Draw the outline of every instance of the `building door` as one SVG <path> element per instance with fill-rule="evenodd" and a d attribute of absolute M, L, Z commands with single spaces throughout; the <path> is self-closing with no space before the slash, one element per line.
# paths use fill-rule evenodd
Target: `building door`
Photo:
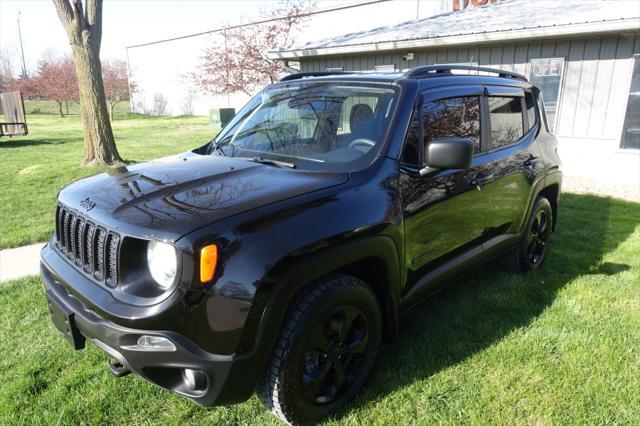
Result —
<path fill-rule="evenodd" d="M 625 118 L 622 131 L 620 147 L 624 149 L 640 149 L 640 53 L 634 56 L 634 64 Z"/>

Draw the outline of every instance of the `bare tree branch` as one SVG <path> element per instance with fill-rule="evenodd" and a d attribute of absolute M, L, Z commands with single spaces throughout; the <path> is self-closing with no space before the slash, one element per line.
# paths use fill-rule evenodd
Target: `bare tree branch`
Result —
<path fill-rule="evenodd" d="M 86 20 L 83 11 L 82 0 L 72 0 L 72 8 L 74 17 L 74 21 L 77 29 L 77 34 L 82 34 L 82 31 L 86 30 L 87 28 Z"/>
<path fill-rule="evenodd" d="M 92 0 L 87 0 L 86 9 L 87 20 L 90 27 L 94 43 L 99 47 L 101 42 L 102 24 L 102 1 Z"/>
<path fill-rule="evenodd" d="M 250 94 L 266 84 L 271 83 L 287 73 L 285 66 L 279 61 L 273 61 L 266 58 L 265 53 L 280 48 L 289 46 L 300 26 L 305 21 L 303 15 L 313 9 L 313 3 L 308 0 L 290 0 L 282 2 L 278 8 L 264 14 L 275 19 L 266 23 L 227 30 L 223 32 L 224 42 L 213 42 L 211 46 L 203 51 L 199 72 L 192 73 L 192 77 L 199 87 L 204 90 L 216 95 L 239 92 Z"/>
<path fill-rule="evenodd" d="M 53 2 L 60 20 L 65 28 L 68 33 L 70 31 L 73 19 L 73 12 L 70 5 L 67 0 L 53 0 Z"/>

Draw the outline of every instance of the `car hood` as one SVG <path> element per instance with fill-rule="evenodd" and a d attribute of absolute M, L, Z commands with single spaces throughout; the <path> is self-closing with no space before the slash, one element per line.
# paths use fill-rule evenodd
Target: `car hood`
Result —
<path fill-rule="evenodd" d="M 348 174 L 287 169 L 226 157 L 188 153 L 136 165 L 116 168 L 75 182 L 59 192 L 59 201 L 66 206 L 91 219 L 121 233 L 173 241 L 188 232 L 207 224 L 256 208 L 303 194 L 341 184 L 348 180 Z"/>

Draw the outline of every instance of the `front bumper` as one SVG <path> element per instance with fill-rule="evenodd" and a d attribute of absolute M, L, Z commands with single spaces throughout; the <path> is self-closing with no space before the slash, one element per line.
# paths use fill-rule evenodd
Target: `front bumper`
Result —
<path fill-rule="evenodd" d="M 41 276 L 55 326 L 72 344 L 75 349 L 83 349 L 85 340 L 89 340 L 105 352 L 125 370 L 131 370 L 153 384 L 180 394 L 203 406 L 232 404 L 244 401 L 251 396 L 261 373 L 257 367 L 261 364 L 253 359 L 253 355 L 220 355 L 207 352 L 180 334 L 172 331 L 142 330 L 123 327 L 101 317 L 71 294 L 62 280 L 44 261 L 40 263 Z M 162 337 L 172 342 L 176 351 L 131 350 L 141 335 Z M 182 372 L 186 369 L 199 370 L 207 376 L 204 385 L 195 390 L 187 388 Z"/>

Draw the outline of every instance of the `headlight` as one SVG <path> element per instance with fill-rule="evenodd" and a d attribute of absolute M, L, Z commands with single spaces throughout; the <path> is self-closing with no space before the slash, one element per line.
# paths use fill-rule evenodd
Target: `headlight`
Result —
<path fill-rule="evenodd" d="M 159 287 L 165 290 L 171 287 L 175 280 L 177 269 L 177 254 L 175 248 L 170 244 L 154 241 L 149 241 L 147 248 L 147 259 L 148 267 L 152 277 L 157 283 Z"/>

